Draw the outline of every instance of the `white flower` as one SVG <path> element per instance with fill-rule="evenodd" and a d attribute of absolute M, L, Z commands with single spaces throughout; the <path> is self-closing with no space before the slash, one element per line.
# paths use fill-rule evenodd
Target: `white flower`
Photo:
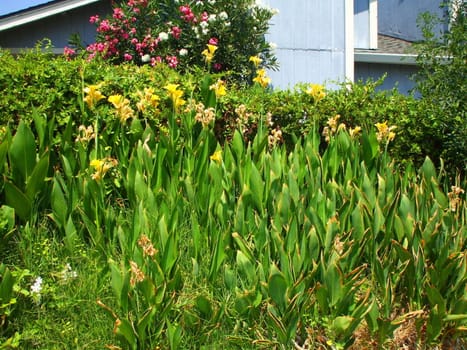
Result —
<path fill-rule="evenodd" d="M 212 22 L 216 21 L 217 17 L 215 14 L 211 14 L 210 16 L 209 14 L 208 21 L 208 22 Z"/>
<path fill-rule="evenodd" d="M 270 49 L 273 50 L 277 49 L 277 44 L 273 42 L 270 42 L 269 45 Z"/>
<path fill-rule="evenodd" d="M 226 22 L 223 24 L 227 27 L 230 27 L 231 23 L 230 22 Z"/>
<path fill-rule="evenodd" d="M 202 6 L 203 4 L 203 2 L 201 1 L 197 1 L 195 5 L 198 6 Z"/>
<path fill-rule="evenodd" d="M 212 5 L 215 4 L 216 1 L 214 0 L 208 0 L 208 3 Z"/>
<path fill-rule="evenodd" d="M 181 50 L 180 48 L 179 55 L 182 56 L 186 56 L 188 54 L 188 50 L 183 48 Z"/>
<path fill-rule="evenodd" d="M 34 282 L 30 289 L 32 294 L 40 294 L 40 293 L 42 290 L 42 283 L 43 281 L 41 277 L 39 275 Z"/>
<path fill-rule="evenodd" d="M 158 34 L 160 35 L 158 36 L 161 41 L 168 40 L 169 37 L 167 33 L 166 32 L 162 32 Z"/>
<path fill-rule="evenodd" d="M 204 30 L 209 26 L 208 22 L 202 22 L 199 24 L 202 29 L 203 30 Z"/>
<path fill-rule="evenodd" d="M 77 276 L 77 272 L 72 270 L 72 269 L 69 263 L 67 263 L 64 268 L 61 272 L 60 274 L 63 281 L 67 281 L 67 280 L 76 278 Z"/>
<path fill-rule="evenodd" d="M 280 13 L 279 9 L 275 8 L 274 7 L 271 11 L 273 15 L 278 15 Z"/>
<path fill-rule="evenodd" d="M 142 56 L 141 59 L 142 62 L 145 63 L 149 62 L 151 60 L 151 56 L 148 54 L 146 54 Z"/>
<path fill-rule="evenodd" d="M 228 15 L 225 11 L 221 11 L 223 12 L 219 13 L 219 17 L 221 20 L 225 20 L 228 19 Z"/>

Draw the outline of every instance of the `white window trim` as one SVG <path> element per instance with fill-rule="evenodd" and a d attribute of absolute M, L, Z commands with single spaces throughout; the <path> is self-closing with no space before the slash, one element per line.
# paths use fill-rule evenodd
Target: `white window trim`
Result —
<path fill-rule="evenodd" d="M 353 82 L 354 80 L 354 0 L 345 0 L 344 4 L 345 18 L 345 65 L 344 72 L 346 80 Z"/>
<path fill-rule="evenodd" d="M 377 49 L 378 47 L 378 0 L 369 0 L 369 28 L 370 34 L 369 32 L 370 49 Z"/>

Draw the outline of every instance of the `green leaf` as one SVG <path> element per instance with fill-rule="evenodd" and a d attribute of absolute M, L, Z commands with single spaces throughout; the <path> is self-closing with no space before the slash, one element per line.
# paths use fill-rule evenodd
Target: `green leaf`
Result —
<path fill-rule="evenodd" d="M 44 190 L 45 186 L 45 179 L 47 175 L 49 168 L 49 153 L 47 152 L 39 161 L 35 166 L 30 177 L 28 178 L 26 186 L 26 194 L 32 201 L 38 193 Z"/>
<path fill-rule="evenodd" d="M 116 334 L 122 336 L 128 343 L 131 349 L 136 349 L 138 341 L 137 336 L 131 324 L 128 320 L 124 319 L 121 319 L 116 322 L 120 321 L 119 322 L 119 324 L 116 330 Z"/>
<path fill-rule="evenodd" d="M 241 158 L 242 158 L 244 150 L 244 145 L 242 136 L 238 130 L 236 130 L 233 137 L 232 142 L 232 147 L 233 153 L 237 162 L 238 163 L 239 163 Z"/>
<path fill-rule="evenodd" d="M 197 309 L 201 314 L 202 318 L 206 320 L 210 320 L 213 315 L 213 308 L 212 308 L 210 300 L 208 299 L 204 296 L 201 295 L 196 298 L 195 303 Z"/>
<path fill-rule="evenodd" d="M 263 209 L 263 193 L 264 183 L 258 170 L 254 164 L 254 163 L 251 164 L 250 183 L 250 187 L 252 194 L 252 200 L 257 210 L 261 213 L 262 213 Z"/>
<path fill-rule="evenodd" d="M 15 209 L 15 211 L 19 218 L 23 221 L 27 221 L 30 217 L 32 209 L 32 203 L 30 199 L 17 187 L 9 181 L 5 181 L 4 187 L 5 195 L 5 201 L 7 205 Z"/>
<path fill-rule="evenodd" d="M 55 220 L 60 227 L 65 227 L 67 219 L 68 209 L 67 201 L 66 200 L 60 184 L 56 177 L 54 177 L 53 182 L 51 196 L 51 204 L 52 208 L 53 216 Z"/>
<path fill-rule="evenodd" d="M 36 147 L 34 135 L 30 129 L 25 123 L 21 121 L 18 127 L 17 131 L 12 140 L 9 152 L 11 166 L 20 173 L 21 179 L 13 179 L 16 184 L 24 182 L 29 178 L 36 164 Z"/>
<path fill-rule="evenodd" d="M 354 318 L 350 316 L 339 316 L 334 319 L 332 323 L 332 327 L 335 332 L 336 332 L 338 336 L 341 335 L 345 334 L 354 321 Z"/>
<path fill-rule="evenodd" d="M 268 293 L 271 298 L 279 308 L 282 312 L 286 309 L 287 303 L 287 295 L 288 285 L 286 280 L 284 276 L 275 265 L 271 265 L 271 271 L 268 283 Z"/>
<path fill-rule="evenodd" d="M 236 262 L 240 271 L 245 275 L 251 285 L 256 279 L 256 271 L 252 261 L 241 251 L 239 250 L 238 249 L 236 258 Z"/>

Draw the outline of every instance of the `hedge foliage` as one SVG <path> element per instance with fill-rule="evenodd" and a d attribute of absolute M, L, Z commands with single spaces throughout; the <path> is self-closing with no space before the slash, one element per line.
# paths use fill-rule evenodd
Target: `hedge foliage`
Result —
<path fill-rule="evenodd" d="M 323 87 L 305 84 L 297 85 L 293 90 L 274 90 L 257 85 L 246 86 L 241 84 L 229 83 L 227 95 L 223 97 L 216 123 L 216 131 L 218 139 L 227 140 L 231 137 L 237 117 L 236 108 L 244 106 L 249 117 L 244 136 L 253 138 L 258 122 L 265 122 L 266 115 L 272 117 L 275 127 L 280 128 L 284 140 L 292 145 L 295 136 L 307 133 L 314 128 L 325 129 L 329 119 L 339 115 L 339 122 L 349 127 L 361 127 L 365 129 L 377 123 L 386 121 L 390 125 L 396 126 L 396 137 L 387 150 L 402 164 L 413 161 L 418 167 L 428 155 L 436 165 L 441 165 L 440 156 L 444 161 L 444 168 L 453 176 L 458 170 L 465 174 L 467 149 L 465 113 L 459 115 L 451 123 L 457 127 L 447 137 L 446 132 L 447 117 L 434 101 L 426 98 L 418 99 L 400 94 L 396 91 L 376 91 L 380 81 L 370 82 L 343 85 L 336 90 L 327 90 Z M 68 60 L 37 49 L 16 57 L 5 51 L 0 51 L 0 87 L 3 92 L 0 96 L 0 123 L 14 125 L 20 120 L 32 120 L 32 110 L 48 119 L 55 118 L 59 125 L 66 125 L 70 118 L 77 124 L 86 124 L 86 115 L 82 113 L 83 86 L 104 82 L 103 91 L 116 91 L 137 101 L 137 92 L 156 85 L 159 80 L 177 81 L 182 87 L 196 95 L 201 91 L 192 90 L 193 81 L 200 81 L 206 73 L 202 69 L 180 74 L 163 64 L 154 67 L 146 66 L 139 67 L 129 64 L 113 65 L 97 60 L 90 62 L 80 59 Z M 320 88 L 322 95 L 317 99 L 310 90 Z M 222 79 L 226 76 L 212 76 Z"/>

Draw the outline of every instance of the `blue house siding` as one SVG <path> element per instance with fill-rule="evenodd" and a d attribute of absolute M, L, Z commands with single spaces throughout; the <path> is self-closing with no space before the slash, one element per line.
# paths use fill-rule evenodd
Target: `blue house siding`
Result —
<path fill-rule="evenodd" d="M 279 14 L 273 17 L 268 37 L 269 41 L 274 42 L 277 46 L 276 54 L 280 65 L 280 71 L 269 71 L 274 87 L 279 88 L 290 88 L 301 82 L 323 83 L 329 81 L 344 80 L 346 72 L 345 0 L 312 1 L 308 0 L 296 0 L 286 3 L 282 0 L 270 0 L 266 2 L 270 7 L 279 9 Z"/>
<path fill-rule="evenodd" d="M 0 47 L 7 48 L 31 48 L 35 46 L 38 41 L 47 38 L 51 40 L 54 47 L 61 48 L 67 45 L 71 34 L 75 33 L 79 33 L 83 42 L 87 43 L 91 43 L 95 41 L 96 28 L 93 24 L 89 23 L 89 17 L 96 14 L 103 15 L 111 13 L 111 7 L 109 2 L 105 1 L 91 4 L 84 7 L 80 7 L 66 12 L 41 19 L 18 27 L 14 27 L 0 32 Z"/>
<path fill-rule="evenodd" d="M 417 26 L 417 20 L 419 15 L 424 12 L 428 12 L 433 13 L 441 17 L 443 13 L 439 6 L 445 0 L 381 0 L 378 2 L 379 12 L 379 33 L 411 41 L 416 41 L 422 39 L 421 32 Z"/>
<path fill-rule="evenodd" d="M 396 88 L 400 93 L 409 94 L 410 92 L 415 86 L 414 82 L 409 78 L 417 72 L 417 66 L 413 65 L 403 65 L 383 64 L 359 62 L 356 62 L 355 67 L 355 82 L 360 80 L 364 82 L 371 78 L 374 82 L 386 74 L 386 78 L 383 83 L 377 90 L 389 90 Z"/>

